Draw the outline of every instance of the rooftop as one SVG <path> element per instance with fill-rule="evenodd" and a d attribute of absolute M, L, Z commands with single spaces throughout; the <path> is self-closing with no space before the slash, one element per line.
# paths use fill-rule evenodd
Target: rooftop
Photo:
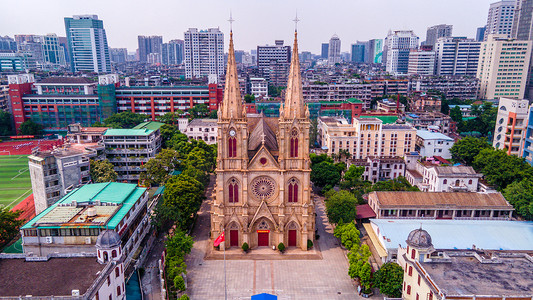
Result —
<path fill-rule="evenodd" d="M 498 208 L 505 209 L 512 209 L 512 207 L 505 199 L 501 193 L 483 193 L 461 192 L 430 192 L 408 191 L 379 191 L 370 193 L 370 197 L 374 197 L 379 203 L 381 207 L 408 207 L 415 206 L 419 207 L 448 208 L 489 208 L 494 209 Z"/>
<path fill-rule="evenodd" d="M 370 116 L 366 116 L 362 115 L 364 116 L 360 116 L 360 118 L 376 118 L 382 121 L 384 125 L 385 124 L 392 124 L 396 123 L 396 122 L 398 118 L 397 116 L 373 116 L 375 115 Z"/>
<path fill-rule="evenodd" d="M 43 84 L 80 84 L 84 85 L 91 84 L 95 84 L 96 82 L 95 80 L 85 77 L 49 77 L 43 79 L 37 83 L 36 84 L 36 85 Z"/>
<path fill-rule="evenodd" d="M 219 121 L 216 119 L 193 119 L 189 124 L 188 126 L 192 127 L 201 126 L 207 127 L 208 126 L 218 126 L 217 122 Z"/>
<path fill-rule="evenodd" d="M 72 290 L 79 290 L 80 294 L 84 294 L 96 279 L 105 266 L 98 263 L 96 257 L 89 257 L 87 258 L 53 258 L 45 262 L 28 262 L 23 259 L 0 259 L 0 266 L 0 296 L 8 296 L 17 297 L 21 295 L 44 296 L 71 296 Z"/>
<path fill-rule="evenodd" d="M 134 184 L 110 182 L 111 183 L 98 183 L 85 185 L 72 191 L 57 202 L 42 212 L 22 227 L 22 229 L 27 229 L 37 227 L 48 227 L 52 228 L 59 227 L 93 227 L 115 229 L 118 224 L 129 211 L 138 199 L 139 199 L 147 189 L 138 187 Z M 95 216 L 88 212 L 90 208 L 94 209 Z"/>
<path fill-rule="evenodd" d="M 474 257 L 468 256 L 451 256 L 451 262 L 446 263 L 432 262 L 425 262 L 421 264 L 430 277 L 446 296 L 459 295 L 468 295 L 487 296 L 492 295 L 517 297 L 515 296 L 526 296 L 531 297 L 533 294 L 533 262 L 523 257 L 505 258 L 500 258 L 501 263 L 482 263 Z"/>
<path fill-rule="evenodd" d="M 417 130 L 417 137 L 419 137 L 425 140 L 443 140 L 454 141 L 453 139 L 441 133 L 437 132 L 432 132 L 425 130 Z"/>
<path fill-rule="evenodd" d="M 379 226 L 379 236 L 384 243 L 386 249 L 396 249 L 400 244 L 404 249 L 406 246 L 406 239 L 411 231 L 421 227 L 431 235 L 435 249 L 472 249 L 474 245 L 477 249 L 492 250 L 509 250 L 524 251 L 533 250 L 533 222 L 509 221 L 458 220 L 407 220 L 373 219 L 369 221 L 375 226 Z"/>
<path fill-rule="evenodd" d="M 461 165 L 459 166 L 434 166 L 434 168 L 437 174 L 441 176 L 445 176 L 462 177 L 466 176 L 471 177 L 482 177 L 482 174 L 476 173 L 474 169 L 472 167 L 468 166 Z"/>
<path fill-rule="evenodd" d="M 104 134 L 104 136 L 147 136 L 154 132 L 154 130 L 148 129 L 108 129 Z"/>
<path fill-rule="evenodd" d="M 133 129 L 140 129 L 157 130 L 164 125 L 164 123 L 152 121 L 147 121 L 149 122 L 144 122 L 137 125 L 138 126 L 133 127 Z"/>

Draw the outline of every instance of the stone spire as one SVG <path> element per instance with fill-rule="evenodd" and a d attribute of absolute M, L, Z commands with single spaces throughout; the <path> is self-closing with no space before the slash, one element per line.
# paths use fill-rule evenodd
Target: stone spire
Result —
<path fill-rule="evenodd" d="M 222 119 L 228 119 L 233 118 L 240 119 L 244 117 L 243 114 L 242 100 L 240 92 L 237 69 L 234 51 L 233 38 L 233 34 L 230 30 L 230 36 L 228 57 L 228 61 L 227 65 L 225 87 L 222 105 L 221 115 Z"/>
<path fill-rule="evenodd" d="M 303 99 L 302 86 L 302 82 L 301 78 L 299 57 L 298 52 L 297 36 L 297 32 L 295 29 L 295 36 L 291 63 L 286 92 L 285 99 L 285 103 L 283 111 L 283 116 L 285 119 L 300 118 L 305 118 L 305 109 Z"/>

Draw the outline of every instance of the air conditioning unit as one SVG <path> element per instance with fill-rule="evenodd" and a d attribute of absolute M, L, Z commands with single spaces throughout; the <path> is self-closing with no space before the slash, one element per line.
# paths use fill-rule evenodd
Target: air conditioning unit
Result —
<path fill-rule="evenodd" d="M 89 245 L 90 243 L 91 245 L 91 238 L 90 237 L 86 237 L 85 242 L 85 243 Z"/>
<path fill-rule="evenodd" d="M 50 236 L 46 237 L 45 238 L 45 242 L 49 244 L 53 243 L 53 238 Z"/>
<path fill-rule="evenodd" d="M 74 296 L 80 296 L 80 291 L 78 290 L 72 290 L 71 295 Z"/>

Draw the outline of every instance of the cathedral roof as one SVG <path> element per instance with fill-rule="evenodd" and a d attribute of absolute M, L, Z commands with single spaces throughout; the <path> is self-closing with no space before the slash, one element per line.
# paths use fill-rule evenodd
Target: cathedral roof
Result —
<path fill-rule="evenodd" d="M 223 118 L 233 118 L 240 119 L 244 117 L 243 112 L 242 97 L 241 99 L 240 88 L 238 78 L 237 67 L 235 57 L 233 41 L 233 35 L 231 31 L 230 37 L 228 57 L 228 61 L 227 65 L 225 87 L 223 99 L 222 103 L 221 116 Z"/>
<path fill-rule="evenodd" d="M 295 36 L 293 49 L 292 58 L 286 92 L 286 97 L 282 117 L 287 119 L 300 118 L 305 118 L 305 108 L 303 100 L 302 84 L 300 68 L 299 56 L 298 51 L 297 32 L 295 32 Z"/>
<path fill-rule="evenodd" d="M 258 119 L 259 121 L 251 133 L 249 137 L 248 148 L 249 151 L 257 150 L 263 143 L 268 150 L 273 151 L 278 151 L 278 145 L 276 135 L 267 122 L 266 118 L 262 117 Z"/>

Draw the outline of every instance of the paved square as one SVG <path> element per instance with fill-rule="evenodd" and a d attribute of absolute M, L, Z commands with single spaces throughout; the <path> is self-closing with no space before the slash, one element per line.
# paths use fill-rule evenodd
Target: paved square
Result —
<path fill-rule="evenodd" d="M 279 300 L 296 299 L 352 299 L 359 298 L 353 282 L 348 275 L 348 262 L 343 251 L 334 237 L 332 228 L 327 221 L 324 210 L 324 204 L 320 201 L 316 201 L 317 215 L 317 227 L 320 237 L 318 242 L 323 256 L 323 260 L 226 260 L 227 291 L 228 299 L 249 299 L 252 295 L 266 292 L 278 295 Z M 188 286 L 187 293 L 191 299 L 224 299 L 224 260 L 204 260 L 205 252 L 207 248 L 209 227 L 209 204 L 206 200 L 202 206 L 193 235 L 195 239 L 194 248 L 187 259 L 188 273 Z"/>

